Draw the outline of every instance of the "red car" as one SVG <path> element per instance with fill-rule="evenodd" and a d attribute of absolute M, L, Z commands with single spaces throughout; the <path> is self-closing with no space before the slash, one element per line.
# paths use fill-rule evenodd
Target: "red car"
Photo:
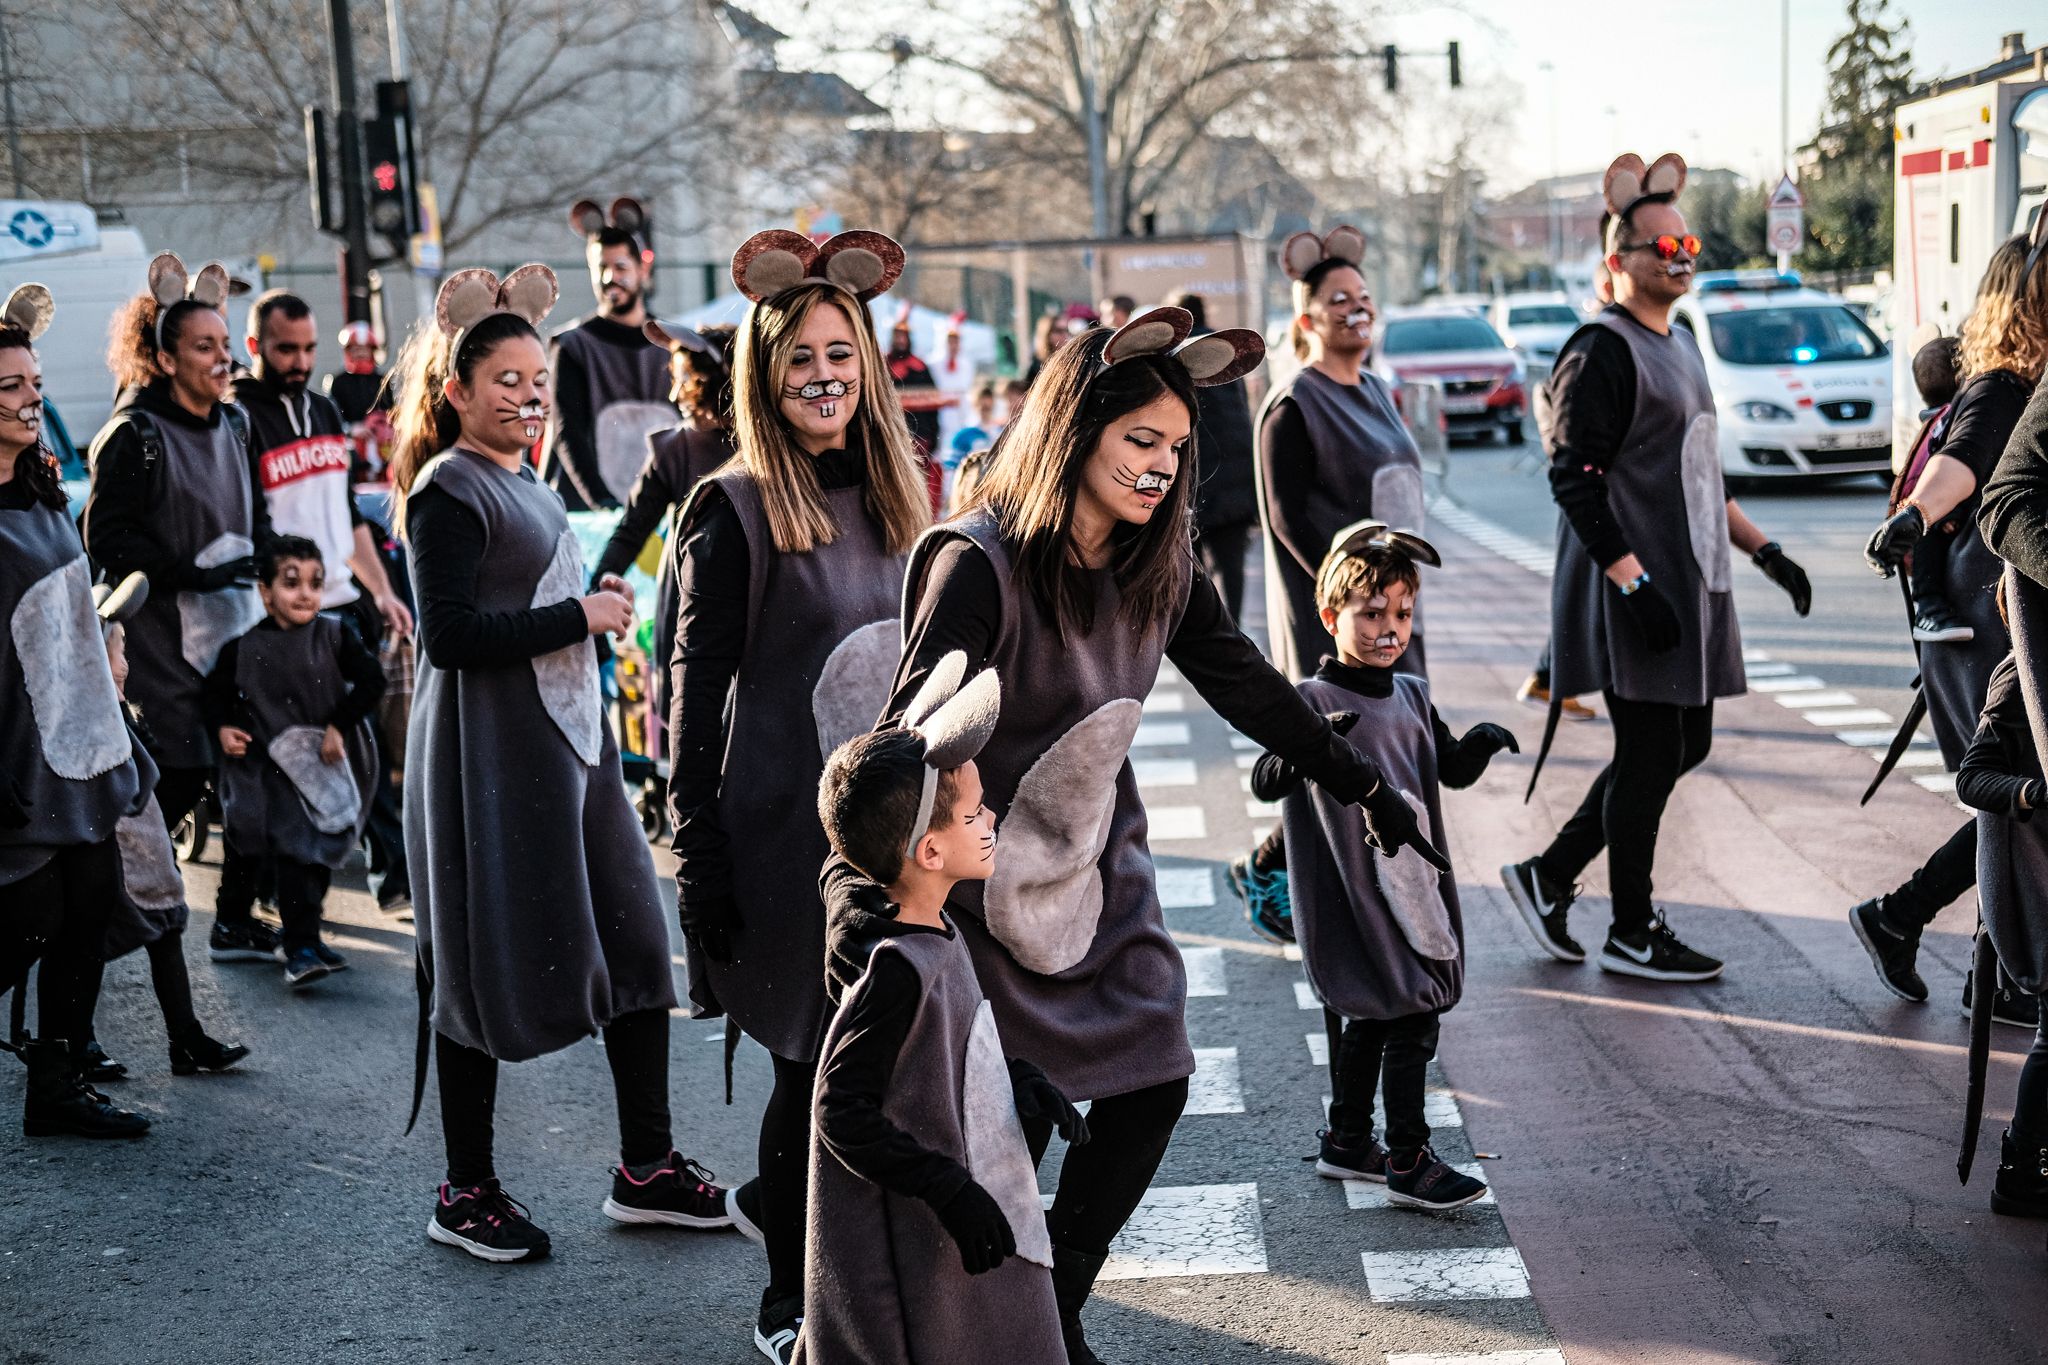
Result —
<path fill-rule="evenodd" d="M 1442 386 L 1445 427 L 1450 438 L 1484 438 L 1497 429 L 1508 444 L 1523 444 L 1528 395 L 1524 363 L 1484 318 L 1469 309 L 1444 307 L 1389 309 L 1381 318 L 1371 367 L 1396 389 L 1404 381 L 1434 380 Z"/>

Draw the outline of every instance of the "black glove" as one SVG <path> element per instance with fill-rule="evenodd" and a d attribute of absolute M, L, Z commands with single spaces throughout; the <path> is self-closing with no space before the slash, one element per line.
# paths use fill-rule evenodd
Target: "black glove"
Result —
<path fill-rule="evenodd" d="M 1432 845 L 1421 831 L 1412 807 L 1391 783 L 1382 778 L 1376 789 L 1361 801 L 1368 841 L 1376 850 L 1388 857 L 1395 856 L 1403 846 L 1411 847 L 1429 863 L 1445 873 L 1451 870 L 1448 859 Z"/>
<path fill-rule="evenodd" d="M 1863 555 L 1871 568 L 1881 577 L 1890 578 L 1902 565 L 1919 540 L 1926 534 L 1927 527 L 1919 507 L 1909 503 L 1902 506 L 1873 533 L 1866 545 Z"/>
<path fill-rule="evenodd" d="M 1086 1118 L 1037 1066 L 1025 1059 L 1009 1059 L 1008 1065 L 1017 1114 L 1021 1120 L 1039 1119 L 1050 1122 L 1063 1139 L 1076 1146 L 1088 1143 L 1090 1136 Z"/>
<path fill-rule="evenodd" d="M 1645 577 L 1632 592 L 1624 594 L 1617 592 L 1626 611 L 1643 637 L 1646 645 L 1653 654 L 1663 654 L 1675 649 L 1681 641 L 1681 627 L 1674 609 L 1655 584 Z"/>
<path fill-rule="evenodd" d="M 30 814 L 12 783 L 0 785 L 0 829 L 18 829 L 27 827 L 31 819 Z"/>
<path fill-rule="evenodd" d="M 735 898 L 729 894 L 718 895 L 691 900 L 679 892 L 679 917 L 681 926 L 688 942 L 712 961 L 726 964 L 732 960 L 732 938 L 740 928 L 740 916 Z"/>
<path fill-rule="evenodd" d="M 1469 749 L 1476 755 L 1482 754 L 1489 759 L 1503 750 L 1519 754 L 1519 745 L 1513 733 L 1504 727 L 1495 723 L 1488 722 L 1478 724 L 1471 728 L 1459 742 L 1460 751 Z"/>
<path fill-rule="evenodd" d="M 1359 718 L 1359 713 L 1348 711 L 1334 712 L 1325 717 L 1330 721 L 1334 732 L 1339 735 L 1347 735 L 1355 726 Z"/>
<path fill-rule="evenodd" d="M 2032 779 L 2025 784 L 2020 794 L 2020 801 L 2016 802 L 2015 816 L 2022 820 L 2028 819 L 2031 815 L 2048 805 L 2048 785 L 2038 779 Z"/>
<path fill-rule="evenodd" d="M 932 1209 L 959 1250 L 964 1270 L 971 1275 L 982 1274 L 995 1268 L 1016 1251 L 1014 1234 L 1005 1212 L 981 1185 L 970 1179 L 950 1199 Z"/>
<path fill-rule="evenodd" d="M 1759 548 L 1752 557 L 1752 561 L 1768 579 L 1786 591 L 1791 598 L 1795 613 L 1802 618 L 1807 616 L 1810 610 L 1812 597 L 1810 581 L 1805 571 L 1783 551 L 1777 542 L 1771 541 Z"/>
<path fill-rule="evenodd" d="M 258 561 L 254 554 L 233 559 L 214 566 L 195 569 L 194 582 L 196 591 L 209 592 L 227 588 L 238 582 L 254 582 L 259 578 Z"/>

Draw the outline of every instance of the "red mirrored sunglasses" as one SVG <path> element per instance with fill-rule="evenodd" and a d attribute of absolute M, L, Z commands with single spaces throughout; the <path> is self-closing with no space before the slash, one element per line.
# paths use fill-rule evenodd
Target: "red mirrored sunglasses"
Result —
<path fill-rule="evenodd" d="M 1620 247 L 1621 253 L 1647 249 L 1655 251 L 1661 259 L 1669 261 L 1676 258 L 1682 250 L 1687 256 L 1698 257 L 1702 244 L 1701 238 L 1693 234 L 1676 235 L 1664 234 L 1645 241 Z"/>

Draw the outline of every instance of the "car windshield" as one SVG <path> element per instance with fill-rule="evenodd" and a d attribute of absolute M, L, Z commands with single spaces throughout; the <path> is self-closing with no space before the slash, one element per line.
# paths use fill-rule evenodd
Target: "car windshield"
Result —
<path fill-rule="evenodd" d="M 1712 314 L 1707 319 L 1713 348 L 1722 360 L 1735 365 L 1796 365 L 1873 359 L 1883 354 L 1883 345 L 1874 332 L 1848 308 L 1835 305 L 1759 309 Z"/>
<path fill-rule="evenodd" d="M 1448 316 L 1401 319 L 1388 322 L 1380 349 L 1387 354 L 1408 354 L 1441 351 L 1503 349 L 1503 344 L 1490 325 L 1476 316 Z"/>
<path fill-rule="evenodd" d="M 1508 309 L 1507 319 L 1509 326 L 1547 326 L 1552 325 L 1573 326 L 1579 321 L 1578 314 L 1569 306 L 1562 303 L 1516 307 Z"/>

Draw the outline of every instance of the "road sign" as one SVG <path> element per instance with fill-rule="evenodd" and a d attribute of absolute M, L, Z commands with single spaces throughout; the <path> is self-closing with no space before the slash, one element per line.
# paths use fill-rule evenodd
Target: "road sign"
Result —
<path fill-rule="evenodd" d="M 1788 256 L 1802 250 L 1804 243 L 1804 196 L 1789 175 L 1784 176 L 1771 193 L 1767 205 L 1766 237 L 1768 248 L 1781 256 Z"/>

